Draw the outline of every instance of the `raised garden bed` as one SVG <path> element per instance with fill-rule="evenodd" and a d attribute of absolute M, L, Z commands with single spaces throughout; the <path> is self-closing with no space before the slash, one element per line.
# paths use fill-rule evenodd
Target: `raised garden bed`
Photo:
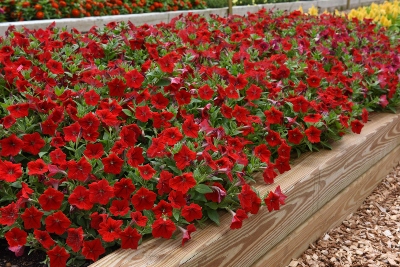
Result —
<path fill-rule="evenodd" d="M 289 195 L 286 203 L 278 213 L 270 213 L 264 206 L 256 216 L 251 216 L 239 230 L 230 231 L 231 214 L 224 214 L 221 218 L 221 226 L 209 225 L 193 234 L 193 239 L 182 248 L 180 240 L 169 240 L 153 239 L 145 242 L 136 250 L 119 250 L 95 262 L 91 267 L 107 266 L 111 267 L 146 266 L 162 267 L 167 266 L 283 266 L 307 248 L 308 244 L 317 239 L 323 232 L 340 223 L 349 214 L 356 209 L 375 187 L 389 170 L 397 164 L 400 157 L 400 114 L 376 114 L 371 117 L 371 121 L 365 125 L 360 135 L 351 134 L 334 144 L 331 151 L 325 150 L 315 153 L 305 154 L 295 161 L 291 171 L 285 173 L 276 179 L 285 194 Z M 255 187 L 263 194 L 271 190 L 273 186 L 263 185 L 261 181 Z"/>
<path fill-rule="evenodd" d="M 281 173 L 288 171 L 292 165 L 289 158 L 296 153 L 328 146 L 348 131 L 359 132 L 368 119 L 368 111 L 387 107 L 393 110 L 398 102 L 398 61 L 395 53 L 388 48 L 399 49 L 384 34 L 384 28 L 376 28 L 367 21 L 362 27 L 343 18 L 324 15 L 321 19 L 296 12 L 288 14 L 258 12 L 246 18 L 212 18 L 208 25 L 202 17 L 189 16 L 158 27 L 109 24 L 107 29 L 82 35 L 76 31 L 71 34 L 49 27 L 45 31 L 14 33 L 13 40 L 2 47 L 4 73 L 5 95 L 2 143 L 4 194 L 11 203 L 1 209 L 4 235 L 12 249 L 39 245 L 32 233 L 50 233 L 60 243 L 45 245 L 52 265 L 63 265 L 86 259 L 95 261 L 105 250 L 102 244 L 111 250 L 119 247 L 136 249 L 142 234 L 146 239 L 137 251 L 126 250 L 113 253 L 93 266 L 165 266 L 172 265 L 249 266 L 258 261 L 269 261 L 267 252 L 273 248 L 351 183 L 368 171 L 382 170 L 385 155 L 398 155 L 398 115 L 385 114 L 375 115 L 359 136 L 352 135 L 333 145 L 333 150 L 304 155 L 296 160 L 292 171 L 282 175 L 274 182 L 275 169 Z M 263 198 L 270 211 L 278 210 L 284 196 L 271 192 L 279 183 L 289 198 L 283 211 L 270 213 L 265 209 L 245 222 L 242 230 L 232 231 L 228 229 L 232 216 L 221 212 L 221 227 L 209 226 L 193 234 L 194 239 L 181 248 L 180 244 L 190 239 L 185 229 L 196 219 L 201 227 L 208 218 L 218 223 L 217 209 L 256 214 Z M 153 239 L 148 241 L 146 236 L 170 238 L 178 227 L 184 235 L 182 241 Z M 202 212 L 192 217 L 186 214 L 190 202 Z M 192 38 L 199 24 L 206 34 L 197 40 Z M 300 20 L 311 31 L 296 35 Z M 39 143 L 32 149 L 26 144 L 35 134 Z M 39 213 L 39 220 L 27 221 L 27 212 Z M 30 68 L 20 55 L 25 55 L 38 65 Z M 289 34 L 284 24 L 291 20 L 296 27 Z M 23 185 L 37 189 L 17 195 Z M 266 39 L 256 38 L 244 29 L 252 29 Z M 136 215 L 143 213 L 148 221 L 139 224 Z M 218 199 L 210 202 L 204 194 L 218 194 Z M 20 49 L 31 41 L 36 50 Z M 30 206 L 20 218 L 20 210 L 25 203 Z M 223 52 L 217 56 L 206 54 L 206 50 Z M 250 175 L 255 171 L 264 171 L 264 177 Z M 162 232 L 158 227 L 168 223 L 172 226 Z M 214 186 L 214 181 L 222 181 L 226 188 Z M 31 125 L 20 118 L 33 116 Z M 289 44 L 287 35 L 300 38 Z M 24 87 L 25 78 L 36 85 Z M 253 178 L 257 181 L 255 193 L 248 184 L 254 185 Z M 88 248 L 96 243 L 98 253 Z M 250 208 L 245 195 L 251 193 Z M 53 226 L 60 221 L 60 215 L 66 224 Z M 304 36 L 314 43 L 311 49 Z M 51 38 L 60 39 L 64 42 L 50 42 Z M 208 34 L 218 41 L 207 41 Z M 367 45 L 370 40 L 375 41 L 374 46 Z M 182 202 L 173 198 L 179 194 Z M 14 238 L 19 233 L 26 238 Z M 263 185 L 262 179 L 273 186 Z M 86 196 L 77 196 L 81 190 Z M 344 49 L 331 49 L 339 45 Z M 345 50 L 350 43 L 353 49 Z M 24 103 L 27 111 L 21 112 Z M 38 61 L 31 54 L 38 54 Z M 47 59 L 53 56 L 59 61 Z M 387 67 L 386 72 L 377 71 Z M 177 42 L 176 35 L 183 39 Z M 52 106 L 45 101 L 54 101 Z M 146 198 L 148 203 L 139 202 Z"/>

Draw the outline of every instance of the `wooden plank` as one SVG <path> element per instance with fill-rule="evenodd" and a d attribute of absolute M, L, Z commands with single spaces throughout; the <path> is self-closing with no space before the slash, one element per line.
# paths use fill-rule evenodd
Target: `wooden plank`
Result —
<path fill-rule="evenodd" d="M 293 162 L 292 170 L 278 177 L 274 186 L 264 185 L 260 176 L 255 177 L 258 182 L 256 188 L 264 195 L 278 184 L 288 196 L 286 205 L 282 207 L 281 211 L 269 213 L 266 208 L 262 208 L 257 216 L 252 216 L 244 222 L 243 228 L 235 231 L 229 229 L 231 215 L 225 213 L 221 218 L 221 226 L 208 225 L 205 229 L 195 232 L 192 239 L 184 247 L 180 247 L 180 240 L 171 240 L 151 239 L 140 246 L 138 250 L 119 250 L 91 265 L 92 267 L 99 266 L 117 266 L 121 267 L 134 266 L 241 266 L 249 266 L 253 264 L 316 212 L 316 211 L 388 154 L 400 144 L 400 114 L 377 114 L 371 117 L 372 121 L 365 125 L 361 135 L 349 134 L 333 145 L 333 150 L 306 154 Z"/>
<path fill-rule="evenodd" d="M 291 259 L 299 257 L 308 247 L 310 243 L 314 242 L 328 230 L 340 225 L 343 220 L 350 214 L 356 211 L 365 199 L 385 177 L 388 172 L 400 162 L 400 146 L 398 146 L 372 167 L 358 179 L 352 183 L 302 224 L 302 225 L 290 234 L 276 246 L 254 264 L 253 267 L 278 266 L 285 266 L 290 263 Z"/>

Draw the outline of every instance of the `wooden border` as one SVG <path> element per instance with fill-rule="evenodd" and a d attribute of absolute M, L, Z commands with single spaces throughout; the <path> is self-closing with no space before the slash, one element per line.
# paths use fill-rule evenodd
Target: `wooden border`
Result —
<path fill-rule="evenodd" d="M 322 236 L 326 231 L 335 227 L 341 224 L 349 214 L 355 212 L 365 199 L 369 196 L 379 183 L 383 180 L 390 170 L 398 164 L 400 160 L 400 146 L 398 146 L 372 167 L 365 173 L 309 218 L 299 227 L 290 234 L 276 246 L 254 264 L 253 267 L 278 266 L 285 266 L 289 264 L 292 258 L 298 258 L 309 246 L 312 243 Z"/>
<path fill-rule="evenodd" d="M 280 211 L 269 213 L 266 208 L 262 208 L 258 214 L 249 218 L 240 230 L 229 230 L 231 215 L 226 213 L 221 216 L 221 226 L 210 225 L 194 233 L 191 240 L 183 247 L 180 246 L 181 240 L 174 240 L 152 239 L 141 245 L 138 250 L 119 250 L 94 263 L 91 267 L 105 266 L 110 267 L 165 266 L 236 266 L 241 267 L 254 265 L 257 260 L 266 258 L 266 253 L 270 251 L 299 227 L 339 193 L 368 171 L 371 167 L 385 159 L 393 151 L 397 151 L 400 144 L 400 114 L 381 114 L 371 115 L 371 121 L 365 125 L 361 135 L 348 134 L 340 141 L 333 145 L 333 150 L 305 154 L 293 162 L 292 170 L 278 177 L 275 185 L 269 186 L 262 184 L 262 177 L 256 176 L 257 183 L 256 187 L 262 195 L 280 184 L 282 189 L 288 196 L 287 203 Z M 362 194 L 356 193 L 353 202 L 359 202 Z"/>

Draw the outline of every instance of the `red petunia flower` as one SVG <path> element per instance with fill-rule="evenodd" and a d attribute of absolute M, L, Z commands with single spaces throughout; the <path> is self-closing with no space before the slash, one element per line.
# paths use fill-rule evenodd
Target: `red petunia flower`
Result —
<path fill-rule="evenodd" d="M 1 140 L 0 139 L 1 149 L 0 155 L 5 157 L 8 156 L 15 156 L 19 153 L 22 148 L 24 144 L 25 143 L 14 134 L 12 134 L 12 135 L 8 137 Z"/>
<path fill-rule="evenodd" d="M 151 100 L 151 104 L 156 108 L 160 110 L 164 109 L 168 106 L 169 102 L 168 98 L 167 98 L 161 93 L 157 93 L 154 95 L 152 95 Z"/>
<path fill-rule="evenodd" d="M 319 122 L 322 117 L 320 114 L 310 114 L 306 116 L 305 116 L 303 120 L 304 120 L 304 122 L 312 123 L 316 123 Z"/>
<path fill-rule="evenodd" d="M 27 236 L 28 236 L 26 232 L 18 228 L 15 227 L 13 228 L 4 234 L 4 236 L 6 239 L 10 247 L 23 246 L 26 244 L 27 240 Z"/>
<path fill-rule="evenodd" d="M 144 217 L 140 211 L 134 211 L 136 212 L 131 212 L 130 217 L 131 215 L 132 221 L 132 222 L 136 224 L 141 227 L 145 227 L 147 223 L 148 219 L 145 215 Z"/>
<path fill-rule="evenodd" d="M 173 174 L 167 171 L 163 170 L 164 171 L 161 171 L 160 175 L 156 188 L 158 189 L 158 193 L 159 195 L 168 194 L 171 190 L 170 186 L 169 185 L 169 180 L 173 178 Z"/>
<path fill-rule="evenodd" d="M 76 206 L 78 209 L 85 210 L 89 210 L 93 207 L 93 203 L 90 200 L 90 195 L 89 190 L 84 187 L 79 185 L 72 192 L 68 198 L 68 202 L 72 205 Z"/>
<path fill-rule="evenodd" d="M 127 161 L 128 164 L 133 167 L 137 167 L 141 164 L 144 163 L 143 150 L 141 147 L 131 147 L 128 151 L 126 155 Z"/>
<path fill-rule="evenodd" d="M 153 177 L 156 172 L 151 166 L 150 164 L 146 164 L 146 165 L 137 167 L 139 171 L 141 177 L 145 180 L 149 180 Z"/>
<path fill-rule="evenodd" d="M 186 205 L 186 201 L 184 197 L 184 194 L 180 191 L 171 191 L 169 194 L 168 199 L 173 207 L 174 208 L 179 209 L 185 205 Z"/>
<path fill-rule="evenodd" d="M 152 112 L 148 106 L 137 106 L 135 110 L 135 115 L 136 119 L 137 119 L 142 122 L 146 122 L 150 119 L 152 118 Z"/>
<path fill-rule="evenodd" d="M 280 174 L 284 174 L 283 173 L 290 170 L 291 168 L 289 163 L 289 159 L 288 157 L 278 156 L 278 157 L 275 162 L 274 167 L 278 170 Z"/>
<path fill-rule="evenodd" d="M 94 144 L 88 143 L 86 147 L 86 148 L 83 153 L 87 158 L 92 159 L 99 159 L 104 153 L 103 145 L 100 143 L 96 143 Z"/>
<path fill-rule="evenodd" d="M 160 69 L 164 72 L 168 73 L 172 73 L 174 69 L 175 62 L 174 62 L 175 57 L 173 55 L 169 54 L 168 54 L 164 56 L 156 60 L 156 61 L 160 67 Z"/>
<path fill-rule="evenodd" d="M 246 91 L 246 99 L 249 101 L 257 100 L 260 99 L 262 93 L 262 89 L 259 87 L 253 84 L 251 84 L 251 85 Z"/>
<path fill-rule="evenodd" d="M 47 231 L 43 231 L 36 229 L 34 229 L 34 236 L 37 241 L 46 249 L 50 249 L 55 243 L 55 242 L 51 237 Z"/>
<path fill-rule="evenodd" d="M 90 215 L 91 220 L 90 225 L 91 228 L 98 230 L 99 228 L 100 223 L 105 222 L 108 216 L 107 214 L 100 214 L 97 212 L 95 212 Z"/>
<path fill-rule="evenodd" d="M 172 235 L 176 228 L 175 224 L 169 219 L 160 218 L 156 220 L 155 220 L 153 224 L 152 225 L 152 234 L 154 238 L 160 237 L 168 239 L 171 238 Z"/>
<path fill-rule="evenodd" d="M 58 148 L 53 151 L 49 153 L 50 158 L 52 163 L 61 166 L 67 164 L 66 158 L 66 154 L 59 148 Z"/>
<path fill-rule="evenodd" d="M 278 149 L 278 155 L 283 157 L 290 158 L 291 148 L 285 141 L 282 141 L 282 142 L 279 148 Z"/>
<path fill-rule="evenodd" d="M 2 124 L 5 129 L 8 129 L 12 127 L 16 122 L 15 118 L 13 116 L 9 115 L 4 117 L 3 116 Z"/>
<path fill-rule="evenodd" d="M 152 208 L 156 199 L 157 195 L 153 192 L 144 187 L 142 187 L 133 195 L 131 200 L 134 207 L 137 211 L 148 210 Z"/>
<path fill-rule="evenodd" d="M 184 133 L 187 137 L 196 138 L 198 137 L 199 129 L 200 131 L 200 127 L 199 125 L 195 123 L 193 118 L 187 118 L 182 125 L 182 128 Z"/>
<path fill-rule="evenodd" d="M 281 138 L 278 132 L 272 131 L 274 130 L 270 130 L 269 129 L 268 134 L 265 139 L 269 145 L 273 147 L 281 144 Z"/>
<path fill-rule="evenodd" d="M 241 192 L 238 196 L 240 203 L 242 207 L 246 212 L 250 212 L 252 214 L 257 214 L 261 204 L 261 200 L 257 195 L 251 188 L 249 185 L 245 184 L 242 188 Z"/>
<path fill-rule="evenodd" d="M 280 209 L 279 204 L 279 196 L 273 192 L 271 190 L 268 195 L 264 200 L 267 207 L 270 212 L 273 210 L 278 210 Z"/>
<path fill-rule="evenodd" d="M 22 176 L 22 172 L 21 165 L 20 163 L 15 164 L 11 162 L 7 161 L 0 161 L 0 180 L 2 180 L 10 183 L 14 182 L 19 178 Z"/>
<path fill-rule="evenodd" d="M 181 89 L 175 95 L 176 102 L 177 102 L 179 106 L 186 105 L 188 105 L 191 101 L 192 96 L 188 91 Z"/>
<path fill-rule="evenodd" d="M 283 112 L 280 111 L 276 109 L 272 106 L 270 109 L 265 111 L 264 113 L 266 117 L 267 122 L 270 124 L 279 124 L 282 122 L 283 116 Z"/>
<path fill-rule="evenodd" d="M 41 194 L 38 200 L 44 211 L 56 210 L 60 208 L 62 204 L 62 202 L 64 198 L 64 194 L 61 192 L 51 187 L 44 191 L 42 195 Z"/>
<path fill-rule="evenodd" d="M 212 182 L 214 183 L 209 184 L 210 188 L 214 191 L 211 193 L 207 193 L 203 196 L 205 196 L 207 200 L 211 200 L 213 202 L 220 203 L 226 195 L 226 190 L 223 186 L 223 185 L 217 182 Z"/>
<path fill-rule="evenodd" d="M 308 140 L 312 143 L 316 143 L 320 142 L 320 140 L 321 130 L 312 125 L 312 126 L 305 130 L 305 134 L 306 134 Z"/>
<path fill-rule="evenodd" d="M 172 113 L 167 111 L 163 111 L 161 112 L 152 112 L 152 118 L 151 118 L 153 121 L 153 127 L 157 129 L 163 128 L 167 128 L 171 126 L 171 124 L 170 120 L 176 116 Z"/>
<path fill-rule="evenodd" d="M 189 204 L 191 205 L 185 206 L 184 206 L 181 212 L 182 216 L 184 217 L 186 221 L 191 222 L 194 220 L 198 220 L 202 218 L 202 207 L 197 204 L 193 203 Z"/>
<path fill-rule="evenodd" d="M 32 134 L 25 134 L 22 138 L 23 143 L 22 150 L 31 154 L 36 155 L 40 152 L 41 148 L 43 148 L 45 145 L 45 141 L 41 138 L 39 133 L 37 132 L 36 132 Z"/>
<path fill-rule="evenodd" d="M 43 122 L 40 124 L 42 131 L 43 134 L 46 134 L 52 136 L 54 135 L 56 130 L 58 126 L 58 125 L 53 122 L 52 120 L 48 119 L 47 120 Z"/>
<path fill-rule="evenodd" d="M 296 112 L 300 112 L 300 111 L 304 113 L 307 112 L 308 109 L 310 105 L 308 101 L 303 97 L 305 96 L 300 95 L 300 96 L 293 98 L 289 100 L 293 105 L 293 110 Z"/>
<path fill-rule="evenodd" d="M 208 100 L 212 99 L 213 96 L 215 92 L 214 92 L 208 84 L 206 84 L 198 89 L 198 93 L 201 99 Z"/>
<path fill-rule="evenodd" d="M 254 155 L 259 158 L 262 162 L 269 163 L 270 161 L 271 152 L 265 144 L 263 144 L 256 146 L 254 149 Z"/>
<path fill-rule="evenodd" d="M 22 104 L 17 104 L 8 106 L 7 109 L 8 110 L 9 110 L 12 117 L 17 119 L 18 118 L 22 118 L 28 116 L 29 112 L 29 104 L 27 103 L 20 103 Z"/>
<path fill-rule="evenodd" d="M 194 224 L 190 224 L 188 225 L 186 230 L 181 227 L 179 227 L 181 230 L 183 234 L 182 239 L 182 246 L 184 246 L 184 245 L 187 241 L 191 239 L 191 233 L 195 232 L 196 230 L 196 226 L 195 228 Z"/>
<path fill-rule="evenodd" d="M 104 205 L 108 204 L 109 200 L 113 197 L 114 197 L 114 191 L 112 187 L 111 187 L 106 179 L 103 179 L 97 182 L 92 182 L 89 186 L 89 194 L 90 192 L 89 198 L 92 203 L 98 203 Z"/>
<path fill-rule="evenodd" d="M 138 232 L 138 231 L 130 226 L 129 226 L 125 228 L 125 230 L 120 232 L 121 244 L 121 248 L 124 249 L 137 249 L 138 245 L 139 242 L 142 237 Z"/>
<path fill-rule="evenodd" d="M 78 120 L 79 125 L 83 128 L 81 129 L 92 131 L 97 131 L 97 130 L 100 125 L 100 121 L 94 113 L 90 112 L 83 117 Z"/>
<path fill-rule="evenodd" d="M 188 148 L 186 145 L 183 145 L 179 152 L 174 155 L 174 159 L 178 168 L 178 169 L 182 170 L 186 167 L 190 165 L 192 161 L 194 161 L 196 158 L 196 153 Z"/>
<path fill-rule="evenodd" d="M 48 167 L 46 163 L 41 159 L 37 159 L 36 161 L 32 161 L 28 162 L 27 166 L 29 171 L 28 170 L 28 175 L 41 175 L 47 172 L 48 171 Z"/>
<path fill-rule="evenodd" d="M 57 212 L 50 215 L 45 219 L 46 229 L 49 233 L 56 233 L 54 234 L 62 235 L 69 227 L 71 225 L 71 221 L 60 211 Z"/>
<path fill-rule="evenodd" d="M 308 79 L 307 77 L 307 82 L 310 87 L 317 88 L 319 87 L 321 79 L 318 77 L 314 75 L 310 76 Z"/>
<path fill-rule="evenodd" d="M 240 229 L 242 226 L 243 220 L 247 218 L 248 218 L 246 211 L 242 209 L 238 209 L 236 212 L 232 212 L 232 216 L 233 215 L 230 227 L 230 229 Z"/>
<path fill-rule="evenodd" d="M 358 134 L 360 134 L 363 127 L 364 125 L 358 120 L 356 119 L 351 122 L 351 124 L 352 132 Z"/>
<path fill-rule="evenodd" d="M 121 231 L 121 226 L 123 222 L 122 220 L 115 220 L 109 217 L 107 220 L 100 223 L 98 231 L 104 241 L 109 242 L 111 242 L 119 238 L 119 234 Z"/>
<path fill-rule="evenodd" d="M 121 198 L 125 199 L 129 199 L 131 195 L 135 190 L 135 185 L 133 184 L 131 179 L 127 178 L 122 178 L 122 179 L 116 182 L 113 187 L 115 196 Z"/>
<path fill-rule="evenodd" d="M 124 161 L 120 158 L 114 153 L 111 153 L 108 157 L 104 158 L 102 158 L 102 162 L 104 166 L 104 171 L 105 173 L 120 174 L 121 172 Z"/>
<path fill-rule="evenodd" d="M 183 173 L 182 175 L 178 176 L 176 176 L 170 180 L 169 184 L 172 189 L 182 192 L 183 194 L 187 193 L 188 190 L 194 187 L 197 183 L 193 176 L 193 173 Z"/>
<path fill-rule="evenodd" d="M 84 233 L 82 227 L 78 227 L 80 228 L 69 228 L 67 231 L 68 237 L 67 235 L 66 243 L 74 252 L 78 252 L 81 248 L 83 243 L 83 235 Z"/>
<path fill-rule="evenodd" d="M 122 200 L 113 200 L 110 208 L 109 209 L 112 215 L 117 216 L 122 216 L 126 215 L 129 211 L 129 204 L 128 200 L 124 199 Z"/>
<path fill-rule="evenodd" d="M 36 229 L 41 227 L 41 219 L 44 213 L 38 210 L 36 207 L 32 206 L 29 208 L 25 209 L 24 213 L 20 215 L 24 223 L 24 228 L 28 230 L 29 229 Z"/>
<path fill-rule="evenodd" d="M 288 132 L 288 141 L 291 143 L 296 144 L 296 145 L 301 143 L 301 139 L 302 140 L 304 136 L 298 128 L 294 128 L 296 129 L 290 130 Z"/>
<path fill-rule="evenodd" d="M 169 146 L 173 146 L 184 138 L 182 134 L 177 127 L 172 127 L 166 129 L 161 132 L 160 136 L 164 138 L 164 140 Z"/>
<path fill-rule="evenodd" d="M 274 178 L 277 177 L 277 173 L 274 170 L 274 166 L 275 165 L 271 164 L 264 170 L 263 174 L 263 178 L 266 184 L 270 184 L 274 183 Z"/>
<path fill-rule="evenodd" d="M 115 78 L 108 82 L 107 85 L 109 88 L 109 96 L 114 97 L 112 96 L 118 97 L 122 97 L 126 88 L 126 87 L 125 83 L 121 80 L 117 78 Z"/>
<path fill-rule="evenodd" d="M 50 59 L 46 64 L 47 68 L 54 74 L 64 74 L 64 69 L 63 71 L 62 63 L 54 60 L 52 59 Z"/>
<path fill-rule="evenodd" d="M 84 241 L 83 244 L 82 255 L 84 255 L 86 259 L 90 259 L 94 261 L 96 261 L 101 254 L 105 253 L 105 250 L 100 240 L 100 239 L 97 238 L 91 241 Z"/>
<path fill-rule="evenodd" d="M 67 166 L 68 164 L 68 178 L 71 179 L 81 181 L 86 181 L 87 177 L 88 177 L 92 170 L 92 167 L 85 157 L 82 157 L 77 163 L 73 160 L 68 161 Z"/>
<path fill-rule="evenodd" d="M 98 103 L 100 99 L 100 97 L 95 90 L 94 91 L 93 89 L 89 91 L 84 93 L 83 98 L 84 96 L 85 102 L 86 104 L 92 106 L 96 106 Z"/>
<path fill-rule="evenodd" d="M 78 122 L 74 122 L 76 123 L 70 124 L 70 125 L 63 128 L 64 136 L 64 140 L 68 142 L 69 141 L 76 142 L 79 135 L 80 135 L 81 129 L 81 128 Z"/>
<path fill-rule="evenodd" d="M 135 69 L 134 70 L 127 72 L 124 76 L 125 79 L 128 86 L 133 88 L 138 89 L 140 88 L 142 84 L 145 79 L 146 78 Z"/>
<path fill-rule="evenodd" d="M 172 211 L 173 209 L 170 203 L 166 202 L 165 200 L 161 200 L 156 206 L 152 208 L 152 210 L 155 216 L 155 218 L 159 218 L 163 216 L 171 217 L 172 215 Z"/>
<path fill-rule="evenodd" d="M 3 225 L 11 226 L 16 221 L 18 217 L 18 213 L 19 209 L 17 204 L 14 202 L 13 202 L 8 205 L 0 208 L 0 224 Z"/>
<path fill-rule="evenodd" d="M 70 255 L 64 247 L 61 247 L 57 245 L 51 250 L 47 251 L 47 254 L 50 259 L 50 267 L 65 267 L 67 261 L 70 256 Z"/>

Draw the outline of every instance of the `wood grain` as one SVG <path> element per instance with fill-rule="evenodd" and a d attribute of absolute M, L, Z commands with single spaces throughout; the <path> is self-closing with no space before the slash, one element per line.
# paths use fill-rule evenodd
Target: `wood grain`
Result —
<path fill-rule="evenodd" d="M 240 230 L 229 230 L 231 215 L 227 214 L 222 214 L 220 227 L 210 225 L 194 233 L 191 240 L 182 248 L 179 240 L 171 240 L 151 239 L 140 246 L 138 250 L 120 250 L 94 263 L 91 267 L 102 266 L 118 267 L 139 266 L 236 266 L 240 267 L 249 266 L 253 264 L 303 223 L 340 192 L 383 158 L 400 145 L 400 114 L 377 114 L 371 117 L 372 121 L 365 125 L 361 135 L 349 134 L 333 145 L 333 150 L 305 154 L 293 162 L 291 171 L 285 173 L 277 178 L 276 184 L 268 186 L 258 181 L 256 186 L 262 196 L 279 184 L 288 197 L 286 205 L 278 212 L 269 213 L 266 208 L 262 208 L 258 214 L 249 218 Z M 257 181 L 263 180 L 258 176 Z"/>
<path fill-rule="evenodd" d="M 362 203 L 385 177 L 393 167 L 394 167 L 400 162 L 400 146 L 397 147 L 347 187 L 313 215 L 307 219 L 304 223 L 291 233 L 288 236 L 256 262 L 252 267 L 279 266 L 285 266 L 289 264 L 292 258 L 297 258 L 308 248 L 309 244 L 314 242 L 328 230 L 338 226 L 348 215 L 357 210 Z"/>

